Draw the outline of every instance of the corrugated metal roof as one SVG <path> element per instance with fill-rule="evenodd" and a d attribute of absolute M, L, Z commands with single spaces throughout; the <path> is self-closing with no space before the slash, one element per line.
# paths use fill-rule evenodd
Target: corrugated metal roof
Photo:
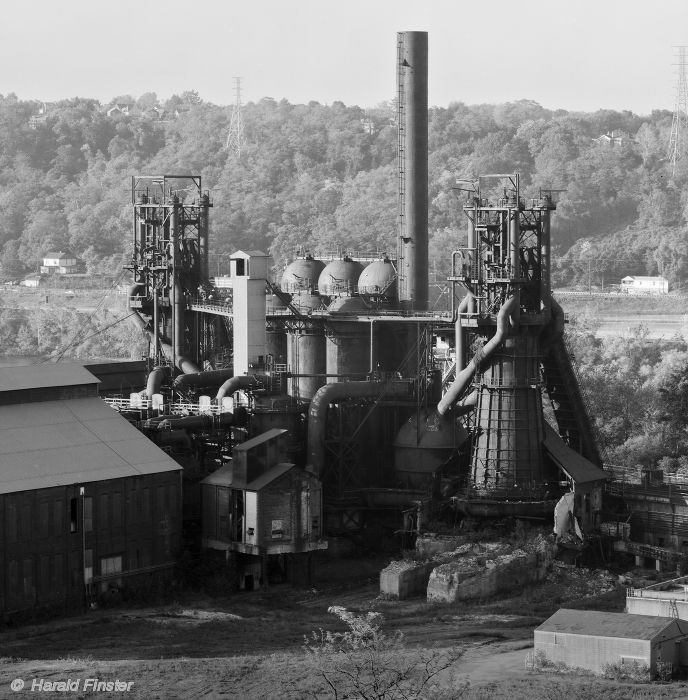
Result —
<path fill-rule="evenodd" d="M 232 464 L 224 465 L 202 480 L 201 484 L 230 487 L 252 491 L 258 491 L 262 489 L 291 470 L 295 465 L 292 463 L 278 463 L 248 484 L 244 484 L 233 479 Z"/>
<path fill-rule="evenodd" d="M 255 479 L 246 485 L 245 489 L 252 491 L 259 491 L 267 486 L 275 480 L 279 478 L 296 466 L 292 463 L 279 463 L 265 472 Z"/>
<path fill-rule="evenodd" d="M 229 465 L 224 465 L 213 472 L 201 481 L 201 484 L 213 485 L 218 486 L 223 486 L 227 487 L 232 486 L 233 478 L 232 479 L 233 474 L 232 465 L 228 464 Z"/>
<path fill-rule="evenodd" d="M 688 635 L 688 623 L 672 618 L 622 613 L 614 613 L 595 611 L 560 609 L 535 630 L 539 631 L 574 634 L 588 636 L 650 640 L 674 623 L 678 623 L 680 631 Z"/>
<path fill-rule="evenodd" d="M 176 462 L 100 399 L 92 397 L 86 398 L 4 406 L 0 406 L 0 493 L 5 493 L 164 472 L 182 470 Z"/>
<path fill-rule="evenodd" d="M 566 445 L 562 439 L 550 425 L 545 422 L 545 439 L 543 443 L 546 450 L 557 465 L 564 470 L 573 481 L 579 484 L 608 479 L 607 473 L 587 459 Z"/>
<path fill-rule="evenodd" d="M 45 387 L 71 386 L 89 384 L 97 384 L 98 380 L 95 376 L 81 365 L 76 363 L 46 363 L 40 364 L 0 368 L 0 392 L 26 390 Z"/>

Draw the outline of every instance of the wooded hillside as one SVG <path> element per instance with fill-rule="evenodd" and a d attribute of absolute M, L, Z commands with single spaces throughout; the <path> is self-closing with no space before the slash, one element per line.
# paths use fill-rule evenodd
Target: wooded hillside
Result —
<path fill-rule="evenodd" d="M 13 95 L 0 96 L 0 261 L 3 276 L 17 276 L 35 270 L 43 252 L 67 248 L 85 261 L 90 272 L 119 269 L 130 245 L 129 183 L 132 174 L 200 173 L 214 203 L 211 218 L 211 254 L 225 254 L 242 247 L 270 249 L 279 268 L 297 250 L 393 251 L 396 221 L 396 129 L 392 104 L 368 110 L 340 103 L 298 105 L 266 98 L 242 108 L 247 142 L 239 158 L 225 149 L 231 109 L 203 102 L 193 91 L 160 103 L 153 93 L 114 100 L 132 106 L 109 113 L 111 106 L 80 98 L 47 105 L 19 100 Z M 665 274 L 675 287 L 688 277 L 688 240 L 685 234 L 688 217 L 688 162 L 680 163 L 674 175 L 666 159 L 672 114 L 662 110 L 643 117 L 627 112 L 601 111 L 591 114 L 548 110 L 529 100 L 506 104 L 469 106 L 459 103 L 430 109 L 429 136 L 431 263 L 442 276 L 450 248 L 463 245 L 465 226 L 455 180 L 495 172 L 521 172 L 524 196 L 537 196 L 540 187 L 562 189 L 553 229 L 556 256 L 555 284 L 614 284 L 627 274 Z"/>

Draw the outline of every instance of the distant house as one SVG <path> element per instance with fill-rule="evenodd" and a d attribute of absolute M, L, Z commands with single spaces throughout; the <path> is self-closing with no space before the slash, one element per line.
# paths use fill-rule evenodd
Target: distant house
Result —
<path fill-rule="evenodd" d="M 662 277 L 636 276 L 626 276 L 621 281 L 620 288 L 621 292 L 631 294 L 652 294 L 656 295 L 663 294 L 667 294 L 669 290 L 669 281 Z"/>
<path fill-rule="evenodd" d="M 78 268 L 76 256 L 69 251 L 50 251 L 44 255 L 42 264 L 40 268 L 41 274 L 73 274 L 77 272 Z"/>
<path fill-rule="evenodd" d="M 534 654 L 542 653 L 549 661 L 565 663 L 569 667 L 585 669 L 598 673 L 602 673 L 607 664 L 638 664 L 647 666 L 653 674 L 658 670 L 658 662 L 670 663 L 673 670 L 685 665 L 688 658 L 688 622 L 676 618 L 581 610 L 560 609 L 534 631 Z"/>
<path fill-rule="evenodd" d="M 592 140 L 600 145 L 618 146 L 622 145 L 626 141 L 626 136 L 623 132 L 619 132 L 611 131 L 597 137 Z"/>
<path fill-rule="evenodd" d="M 134 103 L 115 103 L 106 110 L 107 117 L 116 116 L 119 114 L 129 115 L 134 107 Z"/>

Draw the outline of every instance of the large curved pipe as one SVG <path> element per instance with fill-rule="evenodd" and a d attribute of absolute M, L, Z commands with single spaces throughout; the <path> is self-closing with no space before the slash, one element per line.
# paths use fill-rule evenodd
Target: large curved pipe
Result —
<path fill-rule="evenodd" d="M 488 359 L 501 344 L 509 328 L 509 316 L 518 309 L 519 295 L 514 295 L 505 302 L 500 309 L 497 316 L 497 326 L 495 334 L 481 350 L 476 354 L 468 365 L 458 373 L 454 381 L 438 404 L 437 409 L 439 415 L 444 415 L 449 409 L 461 396 L 469 385 L 480 364 Z"/>
<path fill-rule="evenodd" d="M 174 381 L 174 388 L 177 389 L 191 387 L 210 387 L 219 386 L 228 379 L 233 377 L 233 369 L 222 369 L 218 370 L 210 370 L 193 373 L 183 374 L 176 377 Z"/>
<path fill-rule="evenodd" d="M 359 381 L 357 382 L 344 382 L 328 384 L 318 389 L 310 404 L 308 419 L 308 462 L 318 475 L 322 474 L 325 454 L 325 434 L 327 411 L 330 404 L 336 401 L 352 398 L 375 398 L 379 397 L 400 398 L 410 396 L 410 383 L 403 382 Z"/>
<path fill-rule="evenodd" d="M 162 366 L 160 367 L 156 367 L 148 374 L 146 389 L 146 396 L 149 398 L 160 392 L 160 388 L 164 380 L 169 376 L 170 368 Z"/>
<path fill-rule="evenodd" d="M 220 387 L 217 393 L 216 398 L 217 402 L 221 403 L 224 397 L 232 394 L 238 390 L 246 390 L 258 388 L 264 384 L 258 376 L 254 375 L 242 375 L 238 376 L 235 376 L 225 381 Z"/>
<path fill-rule="evenodd" d="M 455 328 L 455 364 L 457 373 L 463 369 L 463 365 L 465 352 L 465 347 L 461 315 L 469 308 L 469 304 L 474 300 L 474 296 L 469 290 L 460 303 L 456 311 Z"/>

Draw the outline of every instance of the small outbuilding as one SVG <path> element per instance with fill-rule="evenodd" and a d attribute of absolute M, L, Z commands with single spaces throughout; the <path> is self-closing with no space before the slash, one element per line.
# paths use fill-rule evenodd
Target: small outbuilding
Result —
<path fill-rule="evenodd" d="M 322 490 L 320 481 L 314 474 L 286 460 L 287 431 L 283 429 L 272 429 L 233 448 L 233 460 L 202 480 L 203 525 L 203 544 L 206 548 L 239 555 L 237 565 L 241 588 L 254 588 L 266 581 L 268 557 L 279 557 L 274 566 L 280 566 L 288 578 L 293 578 L 301 562 L 310 567 L 310 558 L 301 556 L 313 551 L 327 548 L 327 543 L 322 536 Z"/>
<path fill-rule="evenodd" d="M 600 674 L 608 664 L 637 664 L 647 666 L 653 675 L 658 669 L 658 664 L 670 663 L 674 671 L 685 665 L 688 658 L 688 622 L 674 618 L 580 610 L 560 609 L 534 631 L 534 651 L 543 653 L 549 661 L 565 663 L 568 667 L 586 669 Z"/>

